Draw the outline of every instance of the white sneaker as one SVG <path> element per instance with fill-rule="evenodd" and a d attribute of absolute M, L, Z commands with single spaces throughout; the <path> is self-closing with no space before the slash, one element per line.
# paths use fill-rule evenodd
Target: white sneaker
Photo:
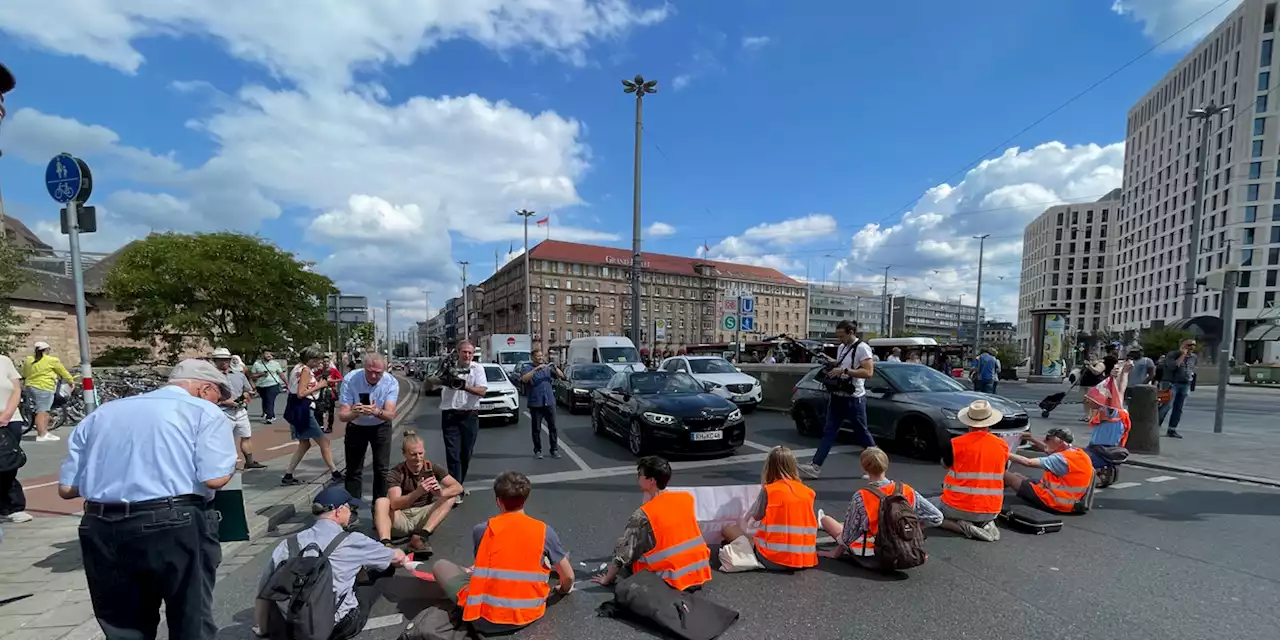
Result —
<path fill-rule="evenodd" d="M 34 519 L 32 515 L 24 511 L 23 511 L 13 513 L 8 516 L 8 520 L 13 523 L 23 523 L 32 521 Z"/>
<path fill-rule="evenodd" d="M 52 433 L 47 433 L 44 435 L 38 435 L 35 439 L 36 442 L 48 442 L 59 441 L 62 439 L 60 437 Z"/>
<path fill-rule="evenodd" d="M 818 509 L 817 514 L 818 528 L 821 529 L 822 527 L 822 521 L 826 514 L 823 509 Z"/>
<path fill-rule="evenodd" d="M 813 464 L 805 464 L 799 466 L 800 475 L 805 478 L 811 479 L 815 479 L 819 478 L 821 471 L 821 467 Z"/>

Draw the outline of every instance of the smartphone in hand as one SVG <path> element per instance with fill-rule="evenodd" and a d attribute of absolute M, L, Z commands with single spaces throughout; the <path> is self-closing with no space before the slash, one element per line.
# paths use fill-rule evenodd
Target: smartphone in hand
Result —
<path fill-rule="evenodd" d="M 359 404 L 367 406 L 371 404 L 371 399 L 369 393 L 359 393 L 358 396 Z"/>

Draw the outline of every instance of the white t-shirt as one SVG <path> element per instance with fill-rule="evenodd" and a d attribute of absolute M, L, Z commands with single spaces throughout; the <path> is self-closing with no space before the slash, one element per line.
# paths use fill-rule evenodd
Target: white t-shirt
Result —
<path fill-rule="evenodd" d="M 305 365 L 299 364 L 293 367 L 289 374 L 286 386 L 288 393 L 295 396 L 299 387 L 301 371 Z M 318 399 L 320 394 L 320 390 L 319 389 L 308 397 L 313 399 Z M 315 382 L 314 373 L 313 375 L 313 385 Z"/>
<path fill-rule="evenodd" d="M 889 362 L 901 362 L 901 360 L 898 356 L 894 355 L 889 355 L 886 361 Z"/>
<path fill-rule="evenodd" d="M 12 361 L 8 356 L 0 355 L 0 409 L 6 406 L 14 393 L 21 393 L 21 377 Z M 23 419 L 20 413 L 20 409 L 16 409 L 10 421 L 22 421 Z"/>
<path fill-rule="evenodd" d="M 441 410 L 466 410 L 473 411 L 479 409 L 480 398 L 464 390 L 459 390 L 446 387 L 441 390 Z M 469 372 L 466 379 L 466 386 L 473 387 L 487 387 L 487 379 L 483 365 L 473 361 L 470 365 Z"/>
<path fill-rule="evenodd" d="M 855 348 L 842 344 L 837 347 L 837 368 L 856 369 L 864 361 L 873 359 L 873 353 L 870 346 L 865 341 L 858 341 Z M 854 382 L 854 390 L 851 397 L 863 397 L 865 393 L 865 378 L 852 378 Z"/>

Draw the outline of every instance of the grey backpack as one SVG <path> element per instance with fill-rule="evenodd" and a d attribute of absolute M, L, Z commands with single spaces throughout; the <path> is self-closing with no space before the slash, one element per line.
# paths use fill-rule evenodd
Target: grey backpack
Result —
<path fill-rule="evenodd" d="M 278 566 L 258 595 L 262 599 L 275 603 L 270 614 L 267 632 L 271 640 L 329 640 L 336 623 L 336 614 L 340 602 L 335 595 L 333 573 L 328 556 L 351 534 L 345 531 L 334 538 L 323 551 L 315 542 L 299 549 L 296 535 L 287 540 L 288 558 Z"/>

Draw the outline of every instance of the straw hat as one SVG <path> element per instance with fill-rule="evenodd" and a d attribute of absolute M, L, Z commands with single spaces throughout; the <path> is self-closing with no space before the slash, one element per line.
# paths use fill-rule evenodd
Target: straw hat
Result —
<path fill-rule="evenodd" d="M 971 428 L 987 428 L 999 423 L 1003 417 L 1002 413 L 992 408 L 987 400 L 975 400 L 967 407 L 957 412 L 957 420 Z"/>

